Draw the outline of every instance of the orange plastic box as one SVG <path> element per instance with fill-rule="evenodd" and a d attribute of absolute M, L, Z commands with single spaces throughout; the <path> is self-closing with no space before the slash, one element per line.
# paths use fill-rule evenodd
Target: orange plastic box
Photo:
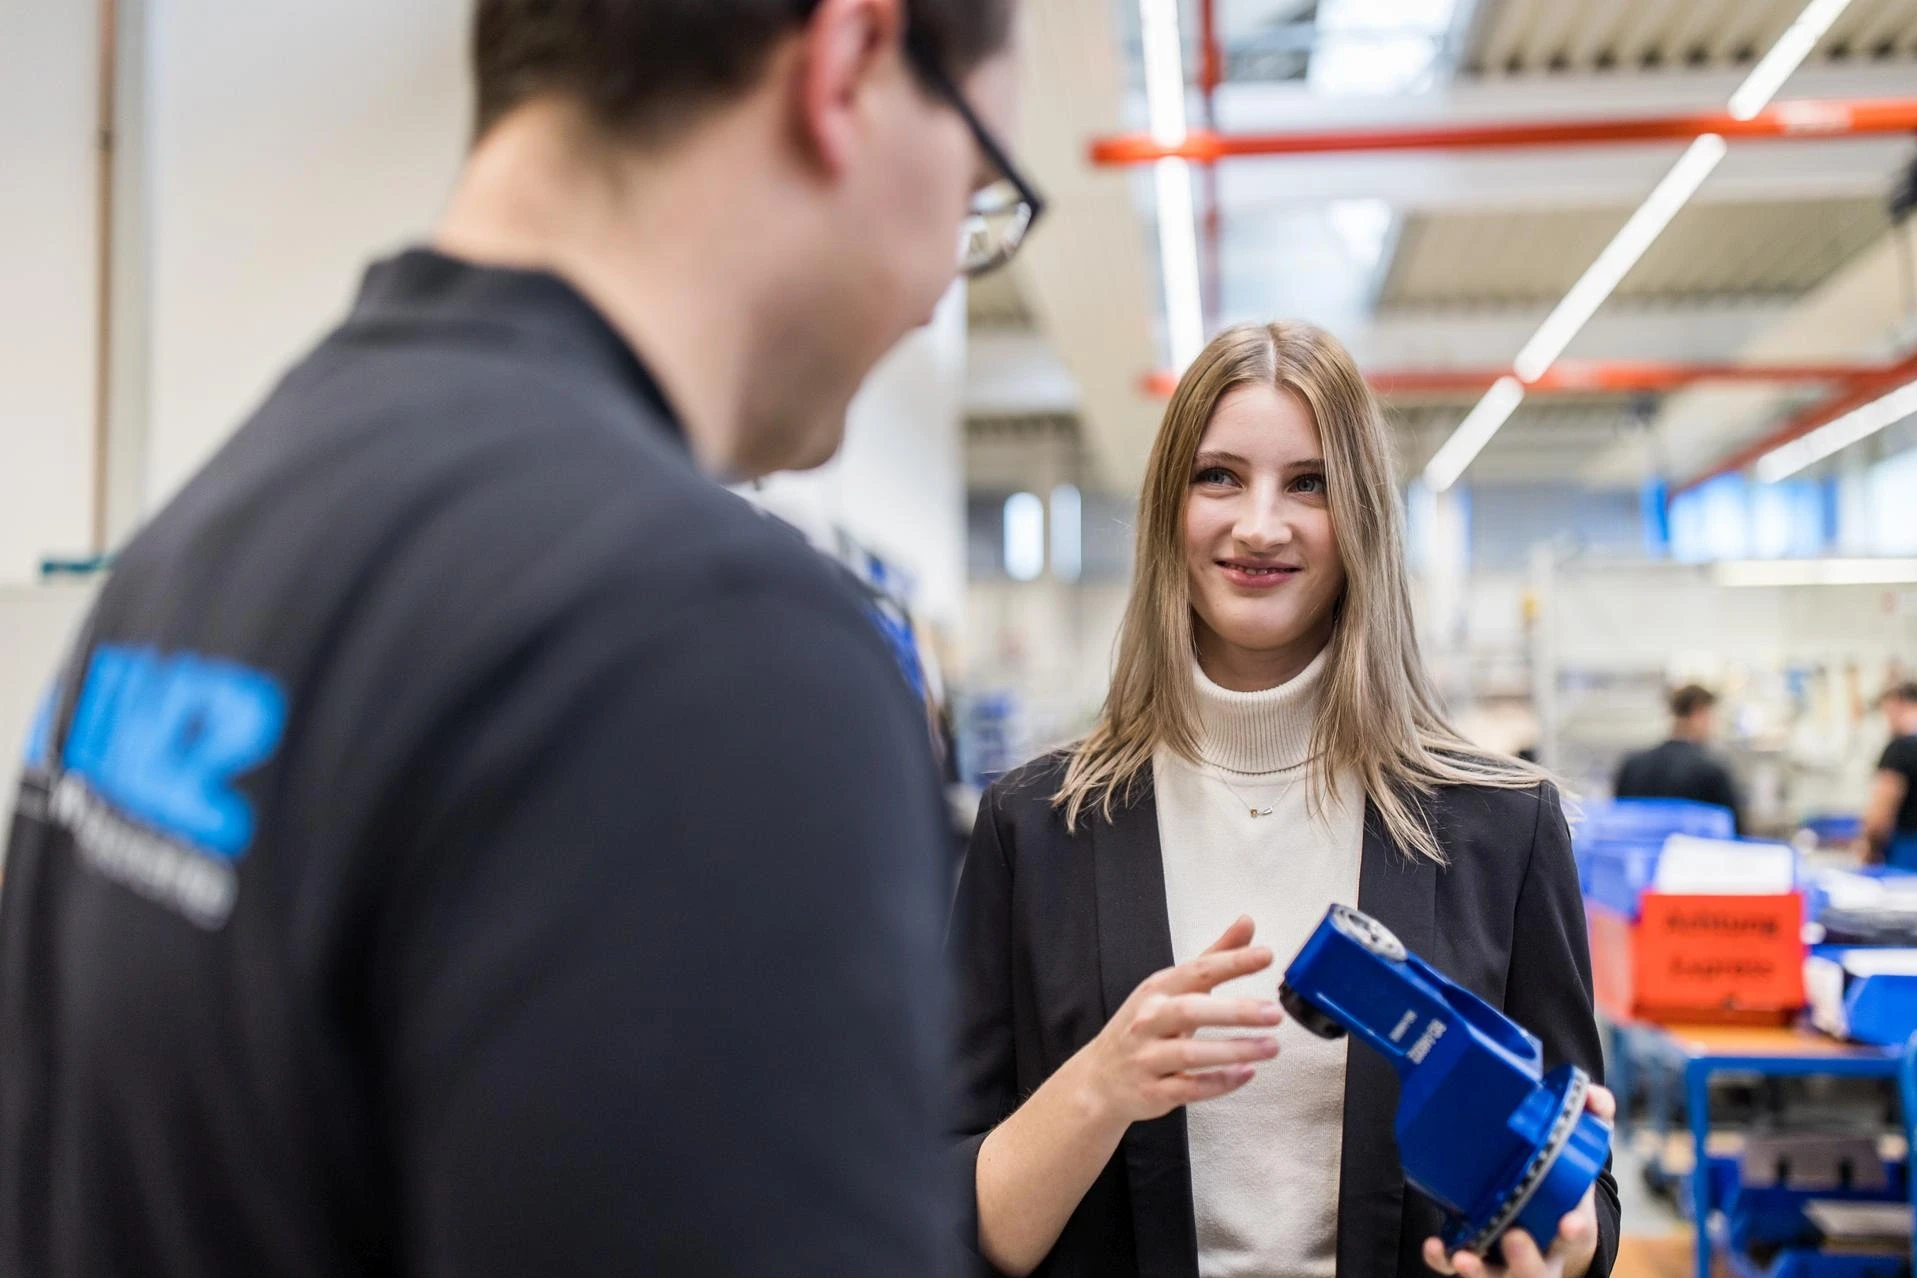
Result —
<path fill-rule="evenodd" d="M 1780 1024 L 1788 1021 L 1804 1006 L 1803 973 L 1805 950 L 1802 938 L 1803 899 L 1800 893 L 1757 895 L 1684 895 L 1644 892 L 1636 921 L 1603 904 L 1586 902 L 1597 1005 L 1613 1019 L 1681 1023 Z"/>

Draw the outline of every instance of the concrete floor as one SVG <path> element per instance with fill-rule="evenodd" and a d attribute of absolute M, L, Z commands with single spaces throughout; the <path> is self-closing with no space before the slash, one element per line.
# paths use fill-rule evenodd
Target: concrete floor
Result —
<path fill-rule="evenodd" d="M 1650 1194 L 1645 1186 L 1642 1173 L 1643 1160 L 1633 1149 L 1623 1148 L 1616 1151 L 1614 1173 L 1618 1184 L 1622 1216 L 1622 1233 L 1626 1238 L 1663 1239 L 1690 1232 L 1687 1224 L 1681 1220 L 1671 1204 Z"/>

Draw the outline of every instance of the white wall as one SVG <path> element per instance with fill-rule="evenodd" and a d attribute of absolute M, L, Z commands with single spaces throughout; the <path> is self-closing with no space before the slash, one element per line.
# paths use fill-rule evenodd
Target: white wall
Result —
<path fill-rule="evenodd" d="M 0 48 L 6 72 L 0 75 L 0 187 L 7 193 L 0 214 L 0 407 L 0 583 L 30 581 L 46 553 L 83 553 L 89 548 L 96 328 L 96 256 L 97 6 L 89 0 L 5 0 L 0 3 Z"/>
<path fill-rule="evenodd" d="M 353 0 L 284 4 L 239 0 L 171 0 L 151 7 L 148 108 L 150 409 L 146 443 L 146 493 L 149 510 L 163 502 L 239 424 L 292 360 L 344 313 L 367 259 L 423 236 L 444 202 L 463 152 L 470 107 L 464 60 L 469 0 Z"/>
<path fill-rule="evenodd" d="M 27 733 L 33 716 L 93 595 L 91 586 L 0 586 L 0 853 L 4 851 Z"/>

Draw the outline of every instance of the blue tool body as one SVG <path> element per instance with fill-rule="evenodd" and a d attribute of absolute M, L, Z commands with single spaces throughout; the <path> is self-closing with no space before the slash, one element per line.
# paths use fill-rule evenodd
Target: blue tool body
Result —
<path fill-rule="evenodd" d="M 1524 1229 L 1544 1249 L 1556 1238 L 1561 1218 L 1575 1208 L 1599 1175 L 1609 1151 L 1610 1127 L 1585 1109 L 1589 1077 L 1570 1064 L 1544 1075 L 1540 1042 L 1485 1001 L 1450 981 L 1414 955 L 1376 921 L 1350 907 L 1335 905 L 1286 971 L 1280 999 L 1300 1025 L 1328 1039 L 1348 1031 L 1391 1062 L 1401 1079 L 1395 1131 L 1407 1180 L 1449 1213 L 1443 1240 L 1448 1250 L 1486 1254 L 1510 1228 Z"/>

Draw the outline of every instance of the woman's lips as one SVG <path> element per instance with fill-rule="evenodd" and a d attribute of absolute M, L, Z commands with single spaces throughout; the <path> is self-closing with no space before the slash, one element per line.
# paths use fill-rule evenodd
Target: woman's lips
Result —
<path fill-rule="evenodd" d="M 1260 564 L 1252 561 L 1225 560 L 1216 562 L 1228 581 L 1235 585 L 1250 589 L 1268 590 L 1284 585 L 1304 571 L 1300 566 L 1281 564 Z"/>

